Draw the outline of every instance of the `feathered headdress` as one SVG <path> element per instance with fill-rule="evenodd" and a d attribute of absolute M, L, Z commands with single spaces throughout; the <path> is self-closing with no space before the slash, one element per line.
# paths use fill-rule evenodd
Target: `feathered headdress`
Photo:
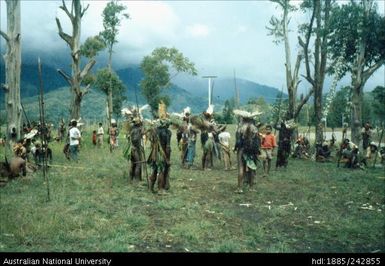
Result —
<path fill-rule="evenodd" d="M 36 129 L 32 129 L 29 133 L 24 135 L 24 138 L 27 139 L 32 139 L 38 132 L 38 130 Z"/>
<path fill-rule="evenodd" d="M 262 114 L 262 112 L 256 111 L 255 111 L 251 113 L 243 110 L 236 109 L 232 112 L 236 115 L 241 117 L 253 119 L 254 118 L 257 116 Z"/>
<path fill-rule="evenodd" d="M 291 129 L 297 127 L 297 125 L 294 120 L 295 119 L 291 119 L 286 121 L 285 120 L 285 124 L 286 128 Z"/>
<path fill-rule="evenodd" d="M 209 105 L 209 106 L 206 111 L 207 114 L 212 115 L 214 111 L 214 105 Z"/>
<path fill-rule="evenodd" d="M 184 107 L 183 114 L 185 117 L 188 113 L 190 116 L 191 112 L 191 108 L 190 107 L 186 107 L 185 109 Z"/>
<path fill-rule="evenodd" d="M 166 105 L 162 100 L 159 104 L 158 113 L 159 119 L 166 119 L 168 116 L 167 111 L 167 107 Z"/>

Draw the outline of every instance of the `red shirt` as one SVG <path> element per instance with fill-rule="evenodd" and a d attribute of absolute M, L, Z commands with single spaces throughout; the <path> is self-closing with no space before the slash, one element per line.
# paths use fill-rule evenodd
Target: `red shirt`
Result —
<path fill-rule="evenodd" d="M 267 134 L 269 135 L 265 135 L 262 140 L 262 145 L 261 145 L 263 149 L 271 149 L 277 146 L 276 143 L 275 136 L 272 134 Z"/>

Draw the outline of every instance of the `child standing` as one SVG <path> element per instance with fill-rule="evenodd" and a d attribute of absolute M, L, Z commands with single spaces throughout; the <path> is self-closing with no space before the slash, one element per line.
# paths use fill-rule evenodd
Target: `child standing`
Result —
<path fill-rule="evenodd" d="M 98 131 L 94 130 L 93 131 L 92 138 L 92 142 L 95 147 L 97 143 L 97 136 L 96 132 Z"/>
<path fill-rule="evenodd" d="M 266 131 L 265 135 L 262 135 L 261 155 L 261 159 L 263 160 L 264 175 L 262 176 L 267 176 L 269 173 L 271 166 L 271 161 L 273 156 L 274 148 L 277 147 L 276 142 L 275 136 L 272 133 L 272 128 L 269 124 L 267 127 L 266 125 Z"/>

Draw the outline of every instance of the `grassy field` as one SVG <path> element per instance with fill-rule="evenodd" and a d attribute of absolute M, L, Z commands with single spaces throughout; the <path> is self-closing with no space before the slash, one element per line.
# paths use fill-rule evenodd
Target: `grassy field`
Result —
<path fill-rule="evenodd" d="M 106 145 L 101 150 L 91 146 L 91 135 L 85 132 L 79 163 L 67 162 L 61 151 L 62 144 L 53 143 L 54 161 L 48 173 L 51 197 L 51 201 L 46 201 L 47 190 L 40 171 L 10 182 L 0 189 L 1 202 L 0 207 L 0 251 L 68 251 L 101 252 L 105 251 L 128 252 L 256 252 L 273 253 L 298 252 L 385 252 L 384 226 L 385 220 L 385 178 L 384 169 L 353 170 L 336 167 L 336 163 L 317 163 L 310 161 L 290 159 L 288 169 L 273 171 L 268 178 L 261 178 L 261 168 L 258 169 L 256 191 L 247 191 L 243 194 L 236 194 L 237 171 L 223 171 L 221 162 L 215 161 L 213 170 L 203 172 L 200 168 L 201 149 L 197 143 L 196 170 L 181 169 L 179 162 L 179 152 L 176 146 L 175 131 L 172 138 L 172 152 L 171 189 L 167 195 L 152 194 L 147 190 L 146 181 L 131 184 L 128 180 L 128 162 L 122 157 L 122 150 L 126 140 L 121 136 L 119 149 L 110 154 Z M 231 157 L 235 164 L 235 155 Z"/>

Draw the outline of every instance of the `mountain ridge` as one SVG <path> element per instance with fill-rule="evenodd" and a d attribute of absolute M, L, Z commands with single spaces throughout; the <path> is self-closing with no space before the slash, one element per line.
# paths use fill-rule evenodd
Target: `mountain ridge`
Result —
<path fill-rule="evenodd" d="M 167 95 L 171 98 L 170 112 L 181 112 L 186 106 L 190 106 L 194 113 L 199 113 L 205 110 L 208 104 L 207 99 L 207 81 L 198 77 L 192 77 L 181 74 L 176 79 L 172 80 L 172 85 L 161 93 Z M 141 92 L 140 85 L 143 75 L 139 65 L 132 64 L 125 68 L 117 70 L 116 72 L 127 88 L 126 94 L 128 101 L 126 104 L 134 105 L 139 104 L 141 105 L 147 103 Z M 279 92 L 277 89 L 239 78 L 236 80 L 240 93 L 241 104 L 245 104 L 251 98 L 265 97 L 266 102 L 273 103 Z M 37 64 L 23 64 L 21 74 L 21 91 L 22 103 L 29 102 L 31 97 L 37 100 L 39 79 Z M 213 101 L 216 111 L 220 111 L 225 101 L 234 97 L 234 79 L 228 78 L 221 78 L 215 81 L 214 86 Z M 42 65 L 43 88 L 46 95 L 49 93 L 69 85 L 58 72 L 55 68 L 49 65 Z M 0 82 L 4 84 L 5 78 L 5 74 L 4 63 L 0 63 Z M 0 100 L 4 103 L 4 92 L 0 96 Z M 99 93 L 96 89 L 91 89 L 91 91 Z M 3 103 L 1 109 L 4 109 Z"/>

